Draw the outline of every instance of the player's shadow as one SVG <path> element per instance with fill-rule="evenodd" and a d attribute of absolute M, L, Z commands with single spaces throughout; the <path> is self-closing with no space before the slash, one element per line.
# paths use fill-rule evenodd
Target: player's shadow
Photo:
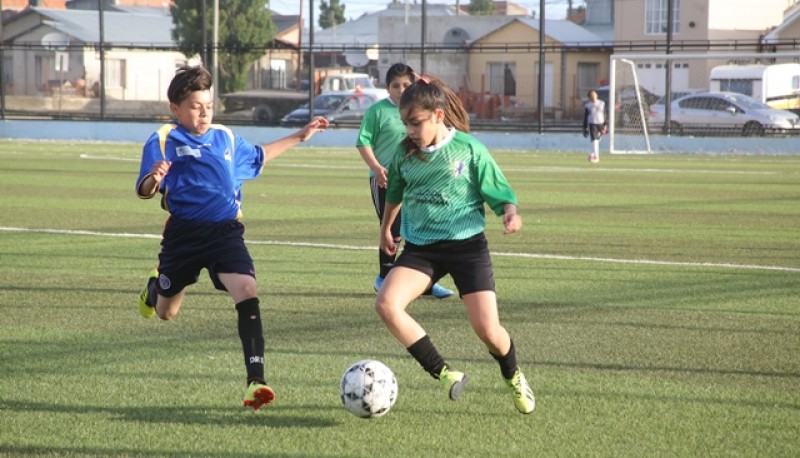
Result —
<path fill-rule="evenodd" d="M 0 400 L 0 410 L 10 410 L 22 412 L 39 412 L 55 414 L 105 414 L 112 420 L 152 423 L 196 425 L 229 426 L 243 425 L 280 428 L 327 428 L 336 426 L 338 421 L 311 416 L 291 414 L 290 412 L 300 410 L 307 411 L 334 410 L 334 406 L 268 406 L 259 411 L 244 410 L 238 411 L 232 408 L 209 406 L 186 406 L 180 407 L 168 406 L 122 407 L 91 405 L 68 405 L 47 403 Z"/>

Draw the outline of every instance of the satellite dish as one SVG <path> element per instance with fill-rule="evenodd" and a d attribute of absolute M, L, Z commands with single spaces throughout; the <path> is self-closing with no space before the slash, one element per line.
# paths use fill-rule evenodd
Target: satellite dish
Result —
<path fill-rule="evenodd" d="M 66 50 L 69 44 L 69 37 L 63 33 L 57 32 L 52 32 L 45 35 L 41 38 L 41 43 L 46 49 L 51 50 L 57 50 L 61 51 Z"/>
<path fill-rule="evenodd" d="M 358 52 L 349 52 L 345 54 L 345 59 L 348 65 L 355 67 L 362 67 L 368 64 L 370 60 L 368 56 L 364 53 Z"/>

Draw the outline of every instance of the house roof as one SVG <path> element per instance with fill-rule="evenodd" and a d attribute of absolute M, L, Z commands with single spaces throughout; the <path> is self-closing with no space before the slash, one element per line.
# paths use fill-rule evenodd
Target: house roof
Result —
<path fill-rule="evenodd" d="M 401 4 L 389 4 L 386 9 L 372 13 L 366 13 L 354 20 L 348 21 L 327 29 L 315 30 L 315 44 L 334 45 L 365 45 L 372 46 L 379 43 L 379 24 L 380 18 L 385 17 L 421 16 L 421 5 Z M 447 5 L 427 5 L 426 16 L 455 16 L 454 8 Z M 304 34 L 304 41 L 308 36 Z"/>
<path fill-rule="evenodd" d="M 175 45 L 171 35 L 173 27 L 172 19 L 168 12 L 158 8 L 152 8 L 148 10 L 141 9 L 136 12 L 104 12 L 103 16 L 104 26 L 104 41 L 108 43 L 144 45 Z M 41 22 L 64 34 L 86 43 L 99 42 L 99 16 L 97 11 L 79 10 L 59 10 L 34 7 L 30 11 L 43 17 Z"/>
<path fill-rule="evenodd" d="M 603 43 L 611 44 L 600 35 L 586 29 L 570 21 L 562 20 L 545 20 L 545 35 L 562 44 L 566 44 L 577 47 L 586 46 L 596 46 Z M 477 42 L 501 29 L 506 27 L 515 22 L 521 23 L 539 32 L 539 19 L 515 17 L 505 24 L 475 39 L 470 41 L 471 44 Z"/>
<path fill-rule="evenodd" d="M 784 19 L 782 23 L 771 30 L 764 36 L 763 41 L 766 43 L 773 43 L 777 41 L 781 38 L 780 36 L 784 30 L 792 26 L 800 21 L 800 6 L 792 12 L 784 17 Z"/>

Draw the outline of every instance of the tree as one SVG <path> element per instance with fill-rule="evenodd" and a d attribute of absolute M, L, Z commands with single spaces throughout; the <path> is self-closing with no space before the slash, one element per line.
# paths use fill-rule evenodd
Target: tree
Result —
<path fill-rule="evenodd" d="M 218 81 L 213 82 L 220 94 L 244 89 L 248 71 L 252 64 L 264 55 L 267 44 L 273 38 L 276 28 L 272 20 L 270 12 L 262 0 L 219 0 L 219 8 Z M 210 68 L 213 64 L 213 0 L 173 0 L 170 9 L 175 27 L 172 32 L 173 39 L 178 42 L 180 51 L 188 56 L 203 55 L 203 37 L 204 33 L 203 18 L 203 3 L 207 3 L 206 10 L 205 27 L 209 61 L 203 64 Z"/>
<path fill-rule="evenodd" d="M 495 13 L 494 0 L 470 0 L 470 4 L 469 11 L 470 15 L 494 15 Z"/>
<path fill-rule="evenodd" d="M 319 26 L 323 29 L 326 29 L 345 22 L 345 5 L 341 5 L 339 0 L 330 0 L 330 3 L 322 0 L 320 2 Z"/>

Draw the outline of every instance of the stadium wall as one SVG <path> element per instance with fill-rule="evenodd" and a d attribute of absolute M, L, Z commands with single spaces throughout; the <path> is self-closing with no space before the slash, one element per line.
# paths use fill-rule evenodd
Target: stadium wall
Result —
<path fill-rule="evenodd" d="M 0 120 L 0 138 L 15 139 L 97 141 L 143 143 L 159 125 L 155 123 L 104 122 L 46 120 Z M 800 154 L 800 137 L 732 137 L 728 138 L 712 137 L 674 137 L 662 137 L 660 149 L 652 152 L 721 154 L 781 155 Z M 490 149 L 531 150 L 581 152 L 588 152 L 589 142 L 577 131 L 573 133 L 543 133 L 475 132 L 474 135 Z M 356 129 L 331 129 L 323 135 L 318 135 L 302 145 L 309 146 L 354 147 L 357 134 Z M 275 127 L 231 126 L 238 134 L 252 142 L 270 142 L 289 134 L 296 129 Z M 605 137 L 600 146 L 605 151 L 609 150 Z"/>

